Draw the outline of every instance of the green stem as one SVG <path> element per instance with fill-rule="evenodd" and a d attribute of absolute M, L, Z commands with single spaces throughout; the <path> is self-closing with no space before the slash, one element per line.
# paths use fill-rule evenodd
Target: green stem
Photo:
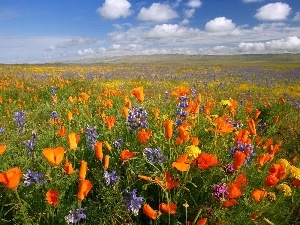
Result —
<path fill-rule="evenodd" d="M 200 208 L 192 224 L 193 225 L 195 225 L 199 216 L 202 211 L 202 208 Z"/>
<path fill-rule="evenodd" d="M 26 213 L 26 209 L 24 207 L 24 205 L 23 205 L 19 195 L 17 191 L 17 189 L 15 189 L 15 192 L 20 205 L 20 209 L 23 215 L 25 224 L 28 225 L 29 225 L 28 221 L 27 220 Z"/>

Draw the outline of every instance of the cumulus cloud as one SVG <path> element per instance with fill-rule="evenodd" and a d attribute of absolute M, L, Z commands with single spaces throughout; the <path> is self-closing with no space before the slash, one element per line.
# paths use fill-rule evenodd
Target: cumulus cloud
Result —
<path fill-rule="evenodd" d="M 275 2 L 277 3 L 270 3 L 258 9 L 257 12 L 254 17 L 258 19 L 258 20 L 269 21 L 278 21 L 287 19 L 287 17 L 290 13 L 291 12 L 291 8 L 288 4 L 280 2 Z"/>
<path fill-rule="evenodd" d="M 206 23 L 205 28 L 206 31 L 209 32 L 213 32 L 213 33 L 217 32 L 221 32 L 232 31 L 236 29 L 236 25 L 232 22 L 233 21 L 224 17 L 218 17 Z"/>
<path fill-rule="evenodd" d="M 90 47 L 89 49 L 80 50 L 77 52 L 79 56 L 80 55 L 90 55 L 95 53 L 94 50 L 93 51 Z"/>
<path fill-rule="evenodd" d="M 105 1 L 102 6 L 97 9 L 98 14 L 102 17 L 106 19 L 117 19 L 122 17 L 125 18 L 129 16 L 132 12 L 130 8 L 131 6 L 130 2 L 129 2 L 126 0 L 105 0 Z"/>
<path fill-rule="evenodd" d="M 184 37 L 195 36 L 197 33 L 197 29 L 183 27 L 177 24 L 163 24 L 161 25 L 157 25 L 147 33 L 146 33 L 145 37 L 150 38 L 173 38 Z"/>
<path fill-rule="evenodd" d="M 189 0 L 187 4 L 189 7 L 194 8 L 199 8 L 202 4 L 200 0 Z"/>
<path fill-rule="evenodd" d="M 296 13 L 293 19 L 291 20 L 296 21 L 300 21 L 300 12 L 296 12 Z"/>
<path fill-rule="evenodd" d="M 137 17 L 138 20 L 145 21 L 165 22 L 178 17 L 177 13 L 167 4 L 154 3 L 148 8 L 143 7 L 140 11 Z"/>
<path fill-rule="evenodd" d="M 238 50 L 241 52 L 245 52 L 264 53 L 285 52 L 299 52 L 300 50 L 300 40 L 298 37 L 294 36 L 292 37 L 288 37 L 284 39 L 280 39 L 263 42 L 250 43 L 252 42 L 247 43 L 241 42 L 238 46 Z"/>
<path fill-rule="evenodd" d="M 193 7 L 192 9 L 188 9 L 184 10 L 184 14 L 186 18 L 190 18 L 193 17 L 194 13 L 195 13 L 195 9 Z"/>

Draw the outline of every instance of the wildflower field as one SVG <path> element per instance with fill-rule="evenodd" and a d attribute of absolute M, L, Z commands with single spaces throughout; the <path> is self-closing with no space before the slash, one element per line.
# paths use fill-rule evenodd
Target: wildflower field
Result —
<path fill-rule="evenodd" d="M 266 65 L 176 64 L 153 64 L 147 63 L 8 65 L 0 65 L 0 224 L 134 224 L 185 224 L 198 225 L 211 224 L 230 225 L 265 224 L 288 225 L 300 224 L 300 162 L 298 157 L 300 146 L 300 64 L 287 65 L 279 62 Z"/>

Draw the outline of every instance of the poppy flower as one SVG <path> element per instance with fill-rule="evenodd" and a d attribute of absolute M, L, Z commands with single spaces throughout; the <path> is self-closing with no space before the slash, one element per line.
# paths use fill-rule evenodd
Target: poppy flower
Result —
<path fill-rule="evenodd" d="M 258 109 L 256 109 L 254 113 L 254 119 L 257 119 L 258 117 L 261 113 L 262 112 Z"/>
<path fill-rule="evenodd" d="M 144 204 L 142 209 L 144 214 L 150 218 L 154 220 L 155 220 L 157 216 L 157 212 L 154 210 L 152 208 L 149 204 Z"/>
<path fill-rule="evenodd" d="M 134 152 L 130 152 L 130 151 L 126 149 L 124 150 L 120 153 L 120 159 L 123 161 L 130 159 L 136 156 L 136 153 Z"/>
<path fill-rule="evenodd" d="M 250 132 L 247 130 L 241 130 L 237 132 L 236 131 L 235 138 L 235 142 L 238 143 L 236 142 L 251 144 L 251 139 L 250 141 L 249 136 Z"/>
<path fill-rule="evenodd" d="M 163 203 L 159 204 L 159 210 L 162 212 L 173 214 L 175 214 L 177 209 L 177 205 L 175 203 L 171 202 L 169 204 Z"/>
<path fill-rule="evenodd" d="M 114 116 L 106 116 L 105 119 L 106 125 L 108 130 L 111 130 L 114 126 L 116 121 L 116 117 Z"/>
<path fill-rule="evenodd" d="M 69 103 L 74 104 L 76 102 L 76 98 L 74 98 L 71 96 L 69 96 L 68 99 Z"/>
<path fill-rule="evenodd" d="M 95 155 L 98 160 L 102 161 L 103 157 L 103 155 L 102 142 L 96 141 L 95 146 L 94 144 Z"/>
<path fill-rule="evenodd" d="M 179 185 L 179 182 L 174 181 L 171 177 L 171 175 L 170 171 L 167 171 L 165 174 L 166 186 L 166 190 L 170 190 Z"/>
<path fill-rule="evenodd" d="M 7 145 L 0 145 L 0 155 L 3 155 L 5 152 L 7 147 L 5 146 Z"/>
<path fill-rule="evenodd" d="M 70 175 L 74 173 L 74 170 L 71 162 L 68 161 L 68 157 L 66 157 L 66 161 L 65 165 L 62 170 L 64 173 Z"/>
<path fill-rule="evenodd" d="M 88 193 L 91 189 L 93 187 L 92 183 L 88 180 L 81 180 L 78 187 L 77 199 L 80 201 L 82 201 L 85 197 L 86 199 L 86 197 Z"/>
<path fill-rule="evenodd" d="M 222 117 L 218 117 L 215 119 L 216 127 L 216 132 L 222 135 L 225 135 L 230 133 L 235 130 L 235 127 L 229 123 L 228 123 L 226 118 Z"/>
<path fill-rule="evenodd" d="M 159 118 L 159 108 L 154 108 L 153 110 L 154 118 L 157 119 Z"/>
<path fill-rule="evenodd" d="M 125 107 L 121 107 L 123 108 L 121 109 L 124 117 L 127 118 L 129 115 L 129 108 L 124 106 Z"/>
<path fill-rule="evenodd" d="M 284 179 L 286 176 L 286 170 L 284 164 L 273 164 L 269 169 L 269 174 L 272 174 L 273 175 L 280 180 Z"/>
<path fill-rule="evenodd" d="M 129 109 L 131 108 L 131 101 L 129 100 L 127 95 L 125 95 L 124 98 L 124 102 L 125 106 Z"/>
<path fill-rule="evenodd" d="M 113 101 L 110 99 L 106 100 L 103 104 L 103 106 L 109 109 L 110 108 L 113 106 Z"/>
<path fill-rule="evenodd" d="M 178 86 L 177 89 L 177 93 L 178 97 L 186 95 L 187 97 L 190 93 L 190 88 L 181 86 Z"/>
<path fill-rule="evenodd" d="M 78 108 L 74 108 L 74 111 L 73 111 L 75 115 L 79 115 L 79 109 Z"/>
<path fill-rule="evenodd" d="M 256 132 L 255 121 L 252 119 L 251 119 L 247 120 L 247 121 L 249 129 L 251 135 L 256 136 L 257 133 Z"/>
<path fill-rule="evenodd" d="M 139 102 L 143 102 L 144 100 L 144 94 L 143 87 L 136 87 L 138 88 L 134 88 L 132 91 L 132 94 L 136 97 Z"/>
<path fill-rule="evenodd" d="M 54 148 L 45 148 L 42 152 L 43 155 L 46 159 L 49 164 L 55 167 L 56 167 L 62 162 L 64 155 L 65 149 L 62 147 L 58 147 Z"/>
<path fill-rule="evenodd" d="M 247 178 L 245 174 L 239 174 L 234 183 L 236 187 L 237 187 L 242 190 L 244 187 L 248 185 Z"/>
<path fill-rule="evenodd" d="M 80 139 L 79 135 L 77 135 L 77 134 L 73 132 L 73 133 L 68 134 L 67 139 L 68 139 L 69 147 L 71 150 L 76 150 L 78 143 Z"/>
<path fill-rule="evenodd" d="M 139 178 L 146 181 L 152 181 L 152 178 L 148 176 L 142 175 L 138 175 L 138 179 Z"/>
<path fill-rule="evenodd" d="M 61 126 L 59 130 L 58 131 L 58 135 L 61 137 L 65 136 L 66 132 L 66 130 L 65 126 Z"/>
<path fill-rule="evenodd" d="M 104 169 L 107 169 L 109 167 L 110 157 L 109 155 L 105 155 L 104 160 L 104 166 L 103 164 Z"/>
<path fill-rule="evenodd" d="M 198 221 L 197 221 L 196 225 L 205 225 L 206 224 L 208 219 L 206 218 L 204 218 L 202 219 Z"/>
<path fill-rule="evenodd" d="M 85 179 L 87 170 L 88 170 L 87 163 L 86 161 L 82 160 L 80 166 L 79 175 L 78 173 L 78 178 L 79 180 L 83 180 Z"/>
<path fill-rule="evenodd" d="M 0 183 L 2 183 L 4 187 L 12 190 L 17 188 L 19 184 L 20 180 L 22 177 L 22 172 L 20 168 L 16 167 L 15 167 L 5 171 L 7 172 L 0 173 Z"/>
<path fill-rule="evenodd" d="M 264 140 L 263 137 L 256 137 L 255 142 L 255 146 L 257 147 L 261 145 Z"/>
<path fill-rule="evenodd" d="M 263 150 L 264 149 L 270 148 L 269 147 L 273 142 L 273 141 L 270 137 L 265 143 L 263 146 Z"/>
<path fill-rule="evenodd" d="M 236 199 L 229 199 L 231 200 L 226 200 L 222 201 L 222 207 L 224 208 L 228 208 L 233 206 L 237 203 Z"/>
<path fill-rule="evenodd" d="M 48 203 L 49 204 L 55 206 L 59 203 L 58 197 L 59 193 L 57 190 L 53 189 L 52 189 L 46 192 L 46 199 Z"/>
<path fill-rule="evenodd" d="M 178 170 L 184 172 L 188 171 L 190 167 L 190 164 L 188 159 L 188 155 L 189 154 L 185 153 L 180 156 L 180 157 L 176 159 L 176 161 L 172 163 L 172 168 L 174 168 L 174 167 Z"/>
<path fill-rule="evenodd" d="M 138 132 L 138 138 L 139 142 L 143 145 L 147 145 L 150 140 L 151 136 L 152 136 L 152 132 L 151 130 L 147 131 L 144 129 L 142 129 L 142 130 Z"/>
<path fill-rule="evenodd" d="M 235 116 L 235 114 L 238 103 L 237 101 L 233 99 L 229 99 L 229 100 L 231 104 L 232 105 L 228 106 L 228 110 L 230 113 L 232 118 L 233 117 Z"/>
<path fill-rule="evenodd" d="M 246 155 L 241 151 L 236 151 L 234 158 L 233 166 L 234 170 L 236 170 L 240 169 L 246 159 Z"/>
<path fill-rule="evenodd" d="M 107 150 L 111 151 L 112 149 L 111 145 L 107 142 L 109 141 L 104 141 L 104 144 L 107 149 Z"/>
<path fill-rule="evenodd" d="M 176 139 L 176 144 L 178 145 L 182 145 L 184 141 L 183 140 L 183 139 L 179 137 L 177 138 Z"/>
<path fill-rule="evenodd" d="M 278 115 L 274 117 L 273 123 L 276 124 L 278 123 L 279 117 Z"/>
<path fill-rule="evenodd" d="M 205 105 L 204 112 L 205 115 L 209 115 L 210 113 L 211 107 L 213 106 L 213 102 L 207 101 Z"/>
<path fill-rule="evenodd" d="M 86 93 L 82 92 L 80 96 L 83 101 L 87 101 L 89 99 L 89 95 Z"/>
<path fill-rule="evenodd" d="M 200 142 L 198 137 L 195 136 L 190 139 L 192 140 L 190 140 L 192 145 L 198 146 Z"/>
<path fill-rule="evenodd" d="M 242 194 L 241 189 L 237 187 L 234 183 L 229 183 L 228 186 L 228 195 L 227 197 L 232 199 L 239 198 Z"/>
<path fill-rule="evenodd" d="M 199 104 L 202 102 L 202 97 L 201 93 L 198 93 L 196 97 L 198 105 Z"/>
<path fill-rule="evenodd" d="M 178 131 L 179 134 L 181 139 L 185 142 L 187 142 L 190 138 L 190 133 L 191 132 L 187 131 L 187 127 L 184 123 L 183 125 L 179 126 Z"/>
<path fill-rule="evenodd" d="M 267 192 L 263 189 L 254 189 L 251 194 L 251 198 L 256 202 L 260 202 L 263 198 L 267 196 Z"/>
<path fill-rule="evenodd" d="M 71 111 L 67 110 L 67 121 L 69 121 L 69 122 L 73 119 L 73 115 Z"/>
<path fill-rule="evenodd" d="M 271 187 L 277 184 L 279 180 L 277 177 L 271 174 L 269 174 L 266 178 L 264 182 L 264 186 L 269 187 Z"/>
<path fill-rule="evenodd" d="M 173 134 L 173 124 L 174 124 L 173 120 L 167 120 L 165 124 L 165 135 L 167 139 L 171 139 Z"/>
<path fill-rule="evenodd" d="M 218 161 L 217 162 L 217 157 L 215 155 L 206 153 L 200 153 L 196 159 L 197 165 L 199 168 L 204 170 L 209 168 L 210 167 L 217 165 Z"/>

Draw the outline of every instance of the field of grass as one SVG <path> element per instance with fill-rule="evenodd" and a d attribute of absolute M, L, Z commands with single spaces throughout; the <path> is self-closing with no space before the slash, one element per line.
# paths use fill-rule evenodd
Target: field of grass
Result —
<path fill-rule="evenodd" d="M 214 58 L 199 58 L 174 56 L 165 60 L 136 58 L 111 63 L 20 65 L 0 65 L 0 224 L 173 224 L 219 224 L 223 225 L 258 224 L 295 225 L 300 223 L 300 163 L 298 158 L 300 135 L 300 65 L 296 59 L 297 55 L 283 56 L 278 60 L 276 55 L 269 59 L 254 56 L 247 58 L 224 57 Z"/>

